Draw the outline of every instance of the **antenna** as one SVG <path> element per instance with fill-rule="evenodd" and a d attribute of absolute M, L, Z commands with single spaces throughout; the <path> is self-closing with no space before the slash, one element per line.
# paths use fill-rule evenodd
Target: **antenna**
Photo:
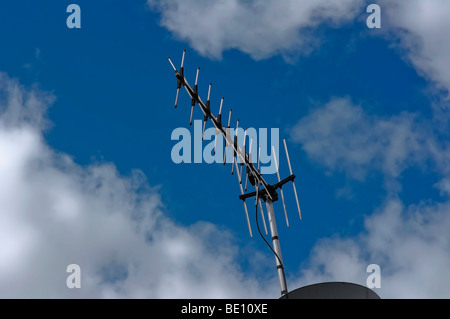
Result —
<path fill-rule="evenodd" d="M 193 113 L 193 109 L 197 103 L 204 115 L 203 120 L 202 140 L 204 134 L 206 123 L 209 118 L 216 129 L 214 149 L 214 155 L 216 152 L 218 135 L 222 134 L 226 141 L 225 146 L 224 165 L 226 162 L 226 148 L 231 146 L 233 154 L 233 160 L 231 173 L 234 174 L 235 168 L 239 184 L 240 192 L 239 198 L 243 201 L 247 224 L 250 236 L 253 237 L 246 201 L 247 198 L 255 197 L 256 221 L 259 233 L 264 240 L 273 252 L 276 258 L 276 265 L 282 297 L 288 294 L 286 281 L 274 211 L 273 203 L 278 200 L 278 188 L 280 192 L 287 226 L 289 227 L 289 223 L 285 201 L 284 193 L 282 187 L 285 183 L 292 182 L 295 197 L 300 219 L 302 218 L 296 187 L 294 181 L 296 176 L 293 173 L 285 139 L 283 142 L 289 169 L 290 175 L 283 179 L 280 176 L 277 156 L 274 145 L 271 149 L 275 166 L 278 182 L 270 184 L 264 179 L 260 170 L 260 166 L 261 144 L 258 148 L 257 161 L 257 168 L 253 163 L 252 148 L 254 139 L 250 136 L 250 145 L 248 154 L 246 144 L 247 130 L 244 131 L 243 147 L 239 147 L 238 138 L 239 119 L 237 119 L 235 133 L 233 138 L 230 130 L 231 110 L 230 108 L 227 127 L 222 126 L 222 110 L 224 98 L 221 99 L 218 115 L 214 116 L 211 111 L 210 104 L 211 82 L 209 85 L 206 103 L 203 102 L 198 93 L 198 84 L 199 68 L 197 68 L 195 83 L 192 89 L 184 75 L 184 62 L 186 50 L 184 50 L 182 56 L 181 65 L 178 71 L 169 57 L 168 59 L 175 72 L 175 76 L 177 81 L 177 89 L 175 103 L 175 108 L 177 107 L 179 92 L 183 86 L 191 98 L 191 107 L 190 124 L 192 123 Z M 262 234 L 258 225 L 258 216 L 257 212 L 259 207 L 263 222 L 266 235 L 268 234 L 262 203 L 265 201 L 272 242 L 272 247 L 267 241 Z M 255 187 L 255 191 L 251 192 L 247 192 L 248 181 Z M 244 164 L 246 177 L 245 182 L 245 189 L 243 186 L 243 170 Z"/>

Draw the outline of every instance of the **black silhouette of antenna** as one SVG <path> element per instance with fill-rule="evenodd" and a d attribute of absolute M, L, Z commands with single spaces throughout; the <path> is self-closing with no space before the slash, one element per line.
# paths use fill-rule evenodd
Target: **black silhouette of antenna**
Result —
<path fill-rule="evenodd" d="M 209 85 L 206 103 L 203 102 L 198 93 L 198 86 L 199 68 L 197 68 L 195 83 L 192 89 L 184 75 L 184 63 L 186 50 L 184 50 L 182 56 L 180 69 L 176 69 L 169 56 L 168 60 L 175 72 L 177 83 L 177 89 L 175 103 L 175 108 L 177 107 L 180 88 L 184 87 L 191 99 L 191 103 L 190 124 L 192 124 L 193 113 L 195 105 L 198 105 L 203 114 L 203 122 L 202 139 L 204 133 L 207 121 L 210 120 L 214 126 L 216 131 L 215 137 L 214 154 L 216 150 L 218 134 L 222 134 L 226 142 L 225 146 L 224 165 L 226 162 L 226 148 L 231 147 L 233 153 L 232 174 L 236 171 L 241 193 L 239 197 L 243 202 L 249 233 L 253 237 L 250 221 L 246 200 L 255 196 L 256 221 L 259 232 L 261 236 L 271 249 L 275 255 L 277 271 L 280 284 L 281 295 L 287 297 L 288 293 L 286 281 L 274 211 L 273 203 L 279 199 L 277 190 L 280 191 L 287 226 L 289 227 L 289 222 L 286 207 L 284 194 L 282 186 L 289 182 L 292 182 L 295 197 L 300 220 L 302 217 L 294 180 L 296 176 L 293 174 L 286 143 L 283 138 L 283 142 L 290 175 L 283 179 L 280 178 L 277 155 L 273 146 L 272 151 L 278 182 L 270 184 L 265 180 L 260 172 L 260 153 L 261 145 L 258 146 L 258 154 L 256 154 L 257 163 L 257 167 L 253 164 L 254 156 L 252 153 L 253 139 L 250 137 L 250 145 L 248 154 L 246 144 L 247 130 L 244 130 L 244 139 L 242 148 L 239 144 L 237 131 L 239 127 L 239 119 L 237 119 L 234 137 L 230 132 L 231 110 L 230 108 L 227 125 L 225 128 L 222 124 L 222 111 L 224 98 L 221 99 L 218 115 L 214 116 L 211 111 L 210 103 L 211 83 Z M 272 247 L 266 240 L 259 229 L 257 213 L 259 205 L 266 235 L 268 234 L 267 230 L 266 221 L 262 207 L 262 202 L 265 202 L 272 242 Z M 255 187 L 255 191 L 247 192 L 248 182 Z M 243 186 L 243 175 L 245 171 L 245 183 Z"/>

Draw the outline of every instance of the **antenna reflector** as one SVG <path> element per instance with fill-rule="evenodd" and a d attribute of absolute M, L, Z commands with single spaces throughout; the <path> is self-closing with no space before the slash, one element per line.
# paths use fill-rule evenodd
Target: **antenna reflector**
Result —
<path fill-rule="evenodd" d="M 300 221 L 302 218 L 301 211 L 298 198 L 297 192 L 294 180 L 292 180 L 292 183 L 295 196 L 296 200 L 297 207 L 298 209 Z M 289 155 L 285 139 L 283 139 L 283 142 L 287 159 L 289 170 L 291 175 L 293 174 L 292 171 Z"/>
<path fill-rule="evenodd" d="M 288 218 L 287 213 L 285 202 L 284 195 L 282 188 L 282 186 L 280 186 L 280 190 L 282 201 L 283 206 L 285 214 L 285 216 L 287 227 L 289 227 L 289 222 Z M 274 159 L 276 171 L 279 183 L 281 181 L 280 177 L 278 164 L 274 146 L 272 146 L 272 151 Z"/>

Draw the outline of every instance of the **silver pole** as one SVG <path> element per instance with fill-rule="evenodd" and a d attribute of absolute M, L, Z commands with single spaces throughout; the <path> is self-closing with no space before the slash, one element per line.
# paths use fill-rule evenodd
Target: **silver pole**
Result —
<path fill-rule="evenodd" d="M 287 294 L 287 287 L 285 275 L 282 262 L 282 258 L 280 245 L 278 235 L 274 212 L 273 203 L 270 199 L 266 199 L 265 201 L 268 214 L 269 224 L 270 230 L 271 232 L 273 249 L 277 256 L 275 256 L 279 281 L 280 284 L 281 294 L 283 296 Z"/>

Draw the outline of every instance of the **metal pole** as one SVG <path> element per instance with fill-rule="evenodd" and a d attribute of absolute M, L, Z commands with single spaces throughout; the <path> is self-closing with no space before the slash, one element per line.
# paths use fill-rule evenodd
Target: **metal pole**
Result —
<path fill-rule="evenodd" d="M 276 260 L 277 270 L 280 286 L 282 296 L 286 295 L 288 291 L 287 290 L 287 286 L 286 281 L 285 274 L 282 262 L 282 258 L 280 245 L 278 235 L 276 223 L 273 206 L 273 202 L 269 199 L 266 199 L 265 202 L 268 213 L 269 225 L 271 233 L 273 249 L 276 254 L 275 258 Z"/>

